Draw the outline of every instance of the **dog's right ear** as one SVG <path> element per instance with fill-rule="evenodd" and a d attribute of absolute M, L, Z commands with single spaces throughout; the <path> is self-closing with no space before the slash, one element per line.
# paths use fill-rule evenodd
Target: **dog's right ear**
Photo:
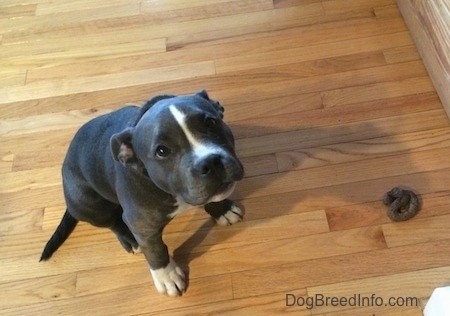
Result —
<path fill-rule="evenodd" d="M 138 163 L 138 159 L 135 155 L 132 144 L 132 128 L 128 128 L 123 131 L 119 133 L 114 134 L 110 140 L 110 146 L 113 157 L 115 160 L 121 162 L 124 166 L 129 167 L 136 168 Z"/>
<path fill-rule="evenodd" d="M 201 97 L 209 102 L 216 110 L 222 119 L 223 119 L 224 108 L 221 105 L 218 101 L 210 98 L 206 90 L 204 89 L 203 89 L 194 94 L 195 95 Z"/>

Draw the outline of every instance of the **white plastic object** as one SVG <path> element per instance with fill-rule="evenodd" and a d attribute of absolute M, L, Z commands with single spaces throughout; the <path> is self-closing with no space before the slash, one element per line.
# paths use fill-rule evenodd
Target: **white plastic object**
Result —
<path fill-rule="evenodd" d="M 425 307 L 424 312 L 424 316 L 450 316 L 450 286 L 446 287 L 436 288 L 433 292 Z"/>

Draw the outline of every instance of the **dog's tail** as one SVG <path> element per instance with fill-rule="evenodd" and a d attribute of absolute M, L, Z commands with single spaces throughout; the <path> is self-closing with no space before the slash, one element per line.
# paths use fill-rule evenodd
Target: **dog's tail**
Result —
<path fill-rule="evenodd" d="M 53 254 L 64 242 L 69 236 L 72 232 L 78 223 L 78 220 L 76 219 L 66 211 L 59 225 L 47 243 L 43 251 L 41 256 L 40 261 L 45 261 L 49 259 Z"/>

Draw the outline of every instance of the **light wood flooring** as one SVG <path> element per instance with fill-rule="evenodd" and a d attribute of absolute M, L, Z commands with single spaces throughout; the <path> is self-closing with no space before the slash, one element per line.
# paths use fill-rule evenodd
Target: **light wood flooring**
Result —
<path fill-rule="evenodd" d="M 434 288 L 450 284 L 450 124 L 394 0 L 71 0 L 0 0 L 0 315 L 254 315 L 291 313 L 295 315 L 422 315 L 421 310 Z M 60 168 L 68 145 L 76 130 L 89 119 L 131 103 L 138 104 L 158 93 L 188 94 L 204 88 L 225 106 L 225 118 L 237 138 L 237 152 L 246 166 L 246 175 L 233 196 L 246 207 L 245 221 L 230 227 L 219 227 L 200 209 L 177 217 L 165 230 L 165 241 L 182 266 L 189 270 L 190 282 L 186 294 L 176 299 L 157 294 L 143 256 L 126 254 L 110 231 L 81 224 L 48 263 L 38 263 L 41 251 L 66 209 L 62 195 Z M 384 193 L 396 185 L 410 187 L 420 194 L 424 207 L 418 216 L 405 223 L 392 223 L 381 200 Z M 286 294 L 294 294 L 300 303 L 308 297 L 350 298 L 357 295 L 384 299 L 380 307 L 329 303 L 322 306 L 291 306 L 292 295 L 286 303 Z M 387 306 L 391 297 L 401 305 L 415 306 Z"/>

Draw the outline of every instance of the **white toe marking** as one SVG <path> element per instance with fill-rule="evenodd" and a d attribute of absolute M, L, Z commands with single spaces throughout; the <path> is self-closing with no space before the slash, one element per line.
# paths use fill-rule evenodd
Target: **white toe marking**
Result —
<path fill-rule="evenodd" d="M 157 269 L 156 270 L 150 269 L 154 282 L 156 288 L 159 293 L 168 295 L 174 297 L 181 295 L 185 291 L 186 287 L 185 279 L 185 275 L 181 268 L 178 266 L 172 258 L 170 258 L 170 262 L 166 267 Z"/>
<path fill-rule="evenodd" d="M 235 205 L 233 205 L 230 210 L 225 213 L 225 214 L 221 216 L 216 220 L 219 225 L 223 226 L 227 226 L 232 225 L 242 220 L 244 215 L 244 211 Z"/>
<path fill-rule="evenodd" d="M 134 254 L 141 253 L 142 253 L 142 250 L 140 246 L 136 247 L 138 248 L 134 248 L 133 246 L 132 250 Z"/>

